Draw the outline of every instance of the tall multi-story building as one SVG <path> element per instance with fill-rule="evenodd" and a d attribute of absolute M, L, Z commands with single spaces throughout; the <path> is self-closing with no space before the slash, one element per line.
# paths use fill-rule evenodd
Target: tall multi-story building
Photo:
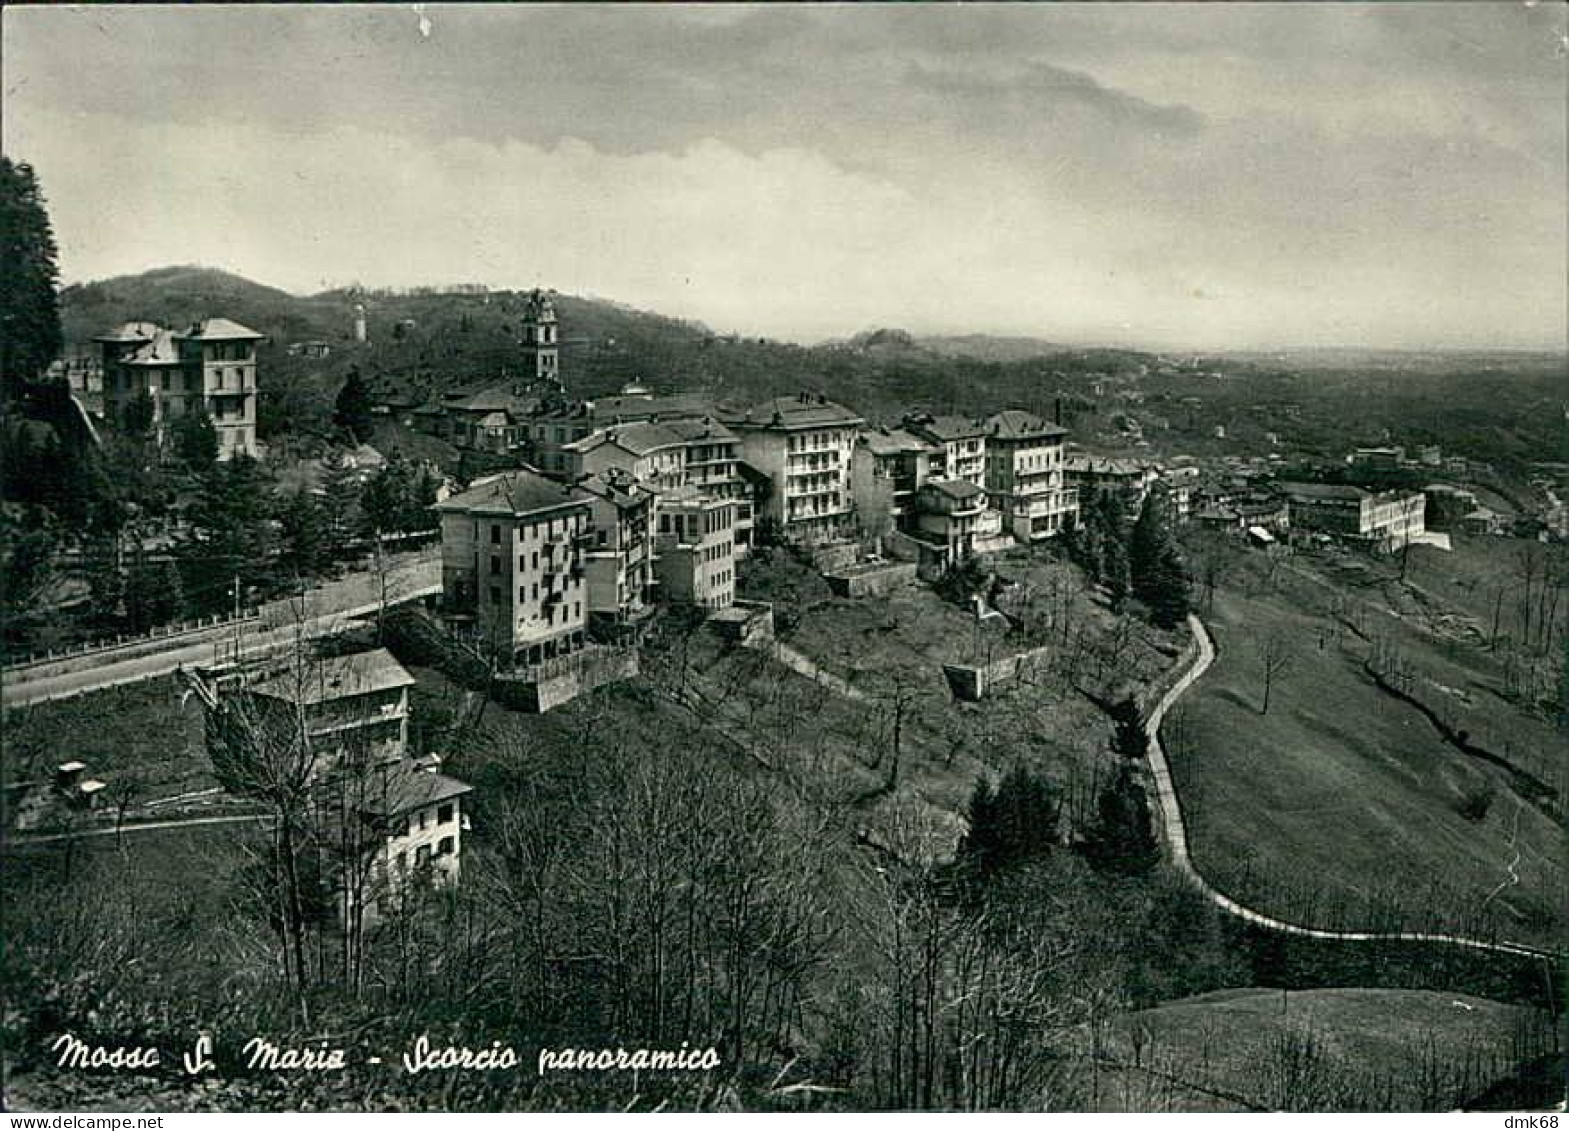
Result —
<path fill-rule="evenodd" d="M 256 346 L 265 336 L 227 319 L 211 318 L 197 321 L 183 331 L 171 331 L 146 321 L 129 322 L 93 339 L 102 346 L 106 418 L 120 428 L 128 426 L 139 412 L 147 411 L 149 427 L 161 441 L 170 421 L 199 411 L 210 417 L 218 436 L 220 460 L 256 455 Z"/>
<path fill-rule="evenodd" d="M 483 480 L 437 504 L 442 534 L 444 611 L 455 626 L 467 626 L 477 643 L 508 659 L 530 665 L 579 650 L 586 641 L 587 609 L 585 550 L 590 541 L 591 502 L 571 487 L 526 469 L 503 473 Z"/>
<path fill-rule="evenodd" d="M 730 500 L 716 498 L 689 487 L 666 493 L 659 501 L 655 570 L 666 601 L 712 610 L 728 607 L 734 603 L 735 577 L 735 534 L 736 504 Z"/>
<path fill-rule="evenodd" d="M 1063 448 L 1065 429 L 1022 410 L 1006 410 L 986 419 L 986 489 L 992 505 L 1001 512 L 1003 524 L 1016 540 L 1027 543 L 1056 535 L 1071 516 L 1077 513 L 1077 492 L 1065 485 Z"/>
<path fill-rule="evenodd" d="M 626 472 L 613 469 L 576 482 L 573 492 L 590 502 L 590 536 L 584 552 L 587 601 L 590 627 L 614 633 L 615 629 L 639 622 L 650 608 L 653 597 L 653 527 L 656 494 Z"/>
<path fill-rule="evenodd" d="M 984 489 L 986 485 L 986 446 L 989 427 L 987 421 L 954 415 L 934 416 L 928 413 L 910 414 L 905 418 L 904 427 L 918 437 L 934 445 L 929 471 L 933 479 L 964 480 Z"/>
<path fill-rule="evenodd" d="M 734 535 L 736 556 L 744 557 L 750 549 L 755 521 L 751 486 L 741 474 L 741 439 L 735 432 L 709 415 L 663 420 L 663 425 L 682 440 L 685 451 L 684 484 L 712 497 L 729 501 L 735 504 Z"/>
<path fill-rule="evenodd" d="M 852 461 L 852 482 L 854 502 L 865 526 L 876 529 L 887 523 L 898 529 L 907 529 L 913 524 L 917 492 L 926 480 L 932 456 L 938 453 L 937 446 L 904 429 L 884 427 L 863 429 L 858 435 Z"/>
<path fill-rule="evenodd" d="M 858 414 L 821 396 L 805 394 L 772 399 L 741 413 L 728 415 L 723 421 L 741 437 L 741 457 L 769 480 L 770 488 L 758 518 L 774 523 L 785 540 L 802 544 L 816 544 L 848 536 L 852 529 L 852 459 L 856 435 L 864 421 Z"/>

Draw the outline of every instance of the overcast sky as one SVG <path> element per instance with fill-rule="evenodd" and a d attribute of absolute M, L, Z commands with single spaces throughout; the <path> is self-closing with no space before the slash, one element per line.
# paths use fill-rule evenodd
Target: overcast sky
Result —
<path fill-rule="evenodd" d="M 67 282 L 179 262 L 219 266 L 300 293 L 353 281 L 389 286 L 468 281 L 596 294 L 738 331 L 812 341 L 876 326 L 1209 348 L 1313 344 L 1564 347 L 1567 295 L 1566 7 L 1546 2 L 1488 4 L 508 7 L 5 8 L 3 150 L 35 165 L 48 199 Z"/>

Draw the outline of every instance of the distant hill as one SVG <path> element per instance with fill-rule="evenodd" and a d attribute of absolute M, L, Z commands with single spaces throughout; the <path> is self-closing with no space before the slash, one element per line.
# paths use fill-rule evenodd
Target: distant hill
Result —
<path fill-rule="evenodd" d="M 1097 374 L 1135 370 L 1151 357 L 1130 351 L 1065 350 L 1028 339 L 919 339 L 902 330 L 875 330 L 845 342 L 811 347 L 717 332 L 701 324 L 651 313 L 601 298 L 558 294 L 563 378 L 576 396 L 605 395 L 634 380 L 659 390 L 704 390 L 723 401 L 745 403 L 804 390 L 826 393 L 875 420 L 895 418 L 910 407 L 975 414 L 1013 406 L 1048 412 L 1055 396 L 1071 394 Z M 268 336 L 261 350 L 262 433 L 324 430 L 332 399 L 351 366 L 358 366 L 377 392 L 423 402 L 451 389 L 501 381 L 519 373 L 518 329 L 522 292 L 459 293 L 334 290 L 301 297 L 208 267 L 169 267 L 64 289 L 60 305 L 68 342 L 77 347 L 118 322 L 141 317 L 175 325 L 209 314 L 233 318 Z M 290 357 L 289 342 L 323 340 L 332 350 L 325 360 Z M 370 342 L 352 340 L 355 304 L 365 306 Z M 1010 343 L 992 352 L 1019 356 L 987 356 L 982 342 Z M 968 352 L 952 343 L 973 343 Z"/>
<path fill-rule="evenodd" d="M 120 322 L 141 318 L 172 324 L 188 322 L 205 315 L 220 314 L 248 324 L 297 317 L 300 300 L 280 289 L 269 287 L 222 270 L 192 266 L 158 268 L 143 273 L 66 287 L 59 295 L 63 326 L 67 342 L 77 344 Z"/>
<path fill-rule="evenodd" d="M 925 336 L 918 338 L 919 345 L 934 352 L 949 356 L 969 357 L 989 361 L 1018 361 L 1071 352 L 1072 347 L 1029 336 L 1004 336 L 981 334 Z"/>

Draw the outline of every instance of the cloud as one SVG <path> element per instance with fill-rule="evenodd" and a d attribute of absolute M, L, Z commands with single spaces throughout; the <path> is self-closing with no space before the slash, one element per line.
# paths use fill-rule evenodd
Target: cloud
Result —
<path fill-rule="evenodd" d="M 462 279 L 596 292 L 739 330 L 808 338 L 883 324 L 1183 343 L 1561 341 L 1565 332 L 1565 73 L 1541 59 L 1563 14 L 1520 14 L 1512 6 L 1226 5 L 677 6 L 427 6 L 428 37 L 407 6 L 5 9 L 6 152 L 35 162 L 51 202 L 66 275 L 79 280 L 171 261 L 208 261 L 300 290 L 353 279 L 390 284 Z"/>
<path fill-rule="evenodd" d="M 1187 105 L 1160 105 L 1130 93 L 1108 87 L 1089 74 L 1035 62 L 1006 74 L 989 75 L 970 70 L 939 70 L 917 64 L 908 69 L 910 86 L 946 99 L 957 99 L 976 108 L 975 113 L 1006 120 L 1018 115 L 1051 115 L 1065 109 L 1088 111 L 1101 126 L 1131 126 L 1169 135 L 1192 135 L 1203 130 L 1205 117 Z"/>

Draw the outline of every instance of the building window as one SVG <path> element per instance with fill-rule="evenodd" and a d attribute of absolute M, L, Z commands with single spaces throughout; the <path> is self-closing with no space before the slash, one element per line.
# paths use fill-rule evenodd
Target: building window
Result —
<path fill-rule="evenodd" d="M 499 556 L 491 555 L 489 560 L 490 562 L 490 572 L 493 576 L 501 572 L 500 560 Z"/>
<path fill-rule="evenodd" d="M 418 815 L 418 827 L 420 831 L 424 831 L 427 827 L 429 822 L 429 811 L 422 809 Z"/>
<path fill-rule="evenodd" d="M 501 590 L 495 586 L 491 586 L 489 589 L 490 600 L 492 604 L 501 604 Z"/>
<path fill-rule="evenodd" d="M 437 820 L 438 824 L 450 823 L 454 818 L 454 806 L 450 803 L 439 806 Z"/>
<path fill-rule="evenodd" d="M 490 530 L 490 541 L 494 544 L 499 544 L 501 540 L 501 530 L 500 525 L 492 524 Z"/>
<path fill-rule="evenodd" d="M 431 853 L 430 845 L 421 845 L 416 848 L 415 859 L 415 864 L 416 868 L 428 865 Z"/>
<path fill-rule="evenodd" d="M 437 844 L 436 853 L 437 856 L 444 856 L 453 854 L 455 850 L 455 838 L 448 836 L 440 839 Z"/>

